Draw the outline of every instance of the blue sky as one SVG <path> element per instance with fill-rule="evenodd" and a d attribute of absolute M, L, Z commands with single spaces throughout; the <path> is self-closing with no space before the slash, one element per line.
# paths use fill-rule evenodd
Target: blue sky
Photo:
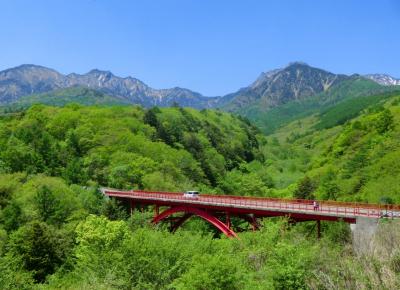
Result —
<path fill-rule="evenodd" d="M 63 73 L 84 73 L 94 68 L 109 70 L 118 75 L 136 77 L 155 88 L 165 88 L 177 86 L 189 88 L 205 95 L 222 95 L 236 90 L 251 83 L 261 72 L 284 66 L 289 62 L 298 60 L 337 73 L 364 73 L 384 72 L 400 78 L 400 1 L 338 0 L 315 1 L 309 0 L 278 1 L 192 0 L 127 1 L 117 0 L 84 0 L 44 1 L 0 0 L 0 70 L 26 63 L 38 64 L 53 68 Z"/>

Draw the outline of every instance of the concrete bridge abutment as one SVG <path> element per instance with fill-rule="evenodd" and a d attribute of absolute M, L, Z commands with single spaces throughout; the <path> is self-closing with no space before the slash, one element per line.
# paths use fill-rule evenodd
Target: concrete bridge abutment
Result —
<path fill-rule="evenodd" d="M 379 225 L 379 218 L 361 217 L 356 217 L 356 223 L 350 225 L 352 236 L 352 242 L 354 251 L 358 254 L 368 253 L 373 250 L 374 239 Z"/>

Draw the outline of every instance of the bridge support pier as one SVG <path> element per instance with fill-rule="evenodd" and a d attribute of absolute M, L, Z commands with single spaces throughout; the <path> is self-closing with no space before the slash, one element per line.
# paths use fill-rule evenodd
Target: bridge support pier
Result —
<path fill-rule="evenodd" d="M 160 206 L 156 205 L 154 207 L 154 218 L 156 218 L 159 214 L 159 207 Z"/>
<path fill-rule="evenodd" d="M 322 221 L 318 220 L 316 222 L 317 235 L 317 239 L 320 239 L 321 237 L 321 222 Z"/>
<path fill-rule="evenodd" d="M 252 231 L 255 231 L 259 229 L 260 228 L 260 224 L 258 223 L 257 218 L 254 214 L 251 214 L 241 217 L 245 220 L 251 225 Z"/>
<path fill-rule="evenodd" d="M 373 248 L 373 242 L 377 229 L 378 229 L 379 219 L 375 218 L 362 217 L 358 217 L 355 224 L 351 224 L 350 227 L 352 234 L 352 238 L 353 248 L 358 254 L 371 252 Z"/>
<path fill-rule="evenodd" d="M 254 231 L 258 230 L 260 226 L 258 222 L 257 217 L 253 214 L 242 214 L 240 215 L 236 215 L 240 218 L 248 222 L 251 227 L 252 231 Z"/>

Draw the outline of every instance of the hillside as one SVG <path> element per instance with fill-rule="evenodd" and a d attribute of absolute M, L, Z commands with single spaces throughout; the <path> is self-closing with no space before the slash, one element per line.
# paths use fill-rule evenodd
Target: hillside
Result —
<path fill-rule="evenodd" d="M 172 108 L 160 110 L 156 108 L 145 110 L 138 107 L 120 107 L 104 108 L 80 107 L 76 105 L 70 105 L 63 108 L 48 107 L 37 105 L 20 114 L 3 115 L 0 125 L 0 171 L 9 173 L 25 171 L 30 174 L 44 173 L 53 176 L 59 176 L 71 183 L 86 184 L 90 181 L 105 186 L 127 188 L 134 187 L 151 189 L 182 190 L 193 187 L 216 186 L 228 171 L 238 167 L 241 163 L 263 158 L 258 152 L 257 130 L 247 123 L 229 114 L 204 110 L 200 112 L 192 109 Z"/>
<path fill-rule="evenodd" d="M 279 127 L 299 118 L 306 117 L 327 109 L 341 102 L 355 98 L 376 95 L 383 92 L 388 92 L 399 89 L 395 86 L 382 86 L 370 80 L 358 76 L 354 76 L 346 79 L 324 91 L 300 100 L 292 100 L 274 107 L 265 107 L 260 100 L 246 107 L 239 109 L 237 112 L 247 117 L 251 120 L 264 132 L 268 134 L 272 133 Z"/>
<path fill-rule="evenodd" d="M 322 222 L 322 240 L 315 239 L 315 223 L 293 224 L 286 219 L 262 221 L 260 231 L 251 232 L 247 223 L 232 218 L 232 226 L 240 235 L 240 240 L 220 238 L 218 232 L 197 218 L 191 219 L 175 235 L 168 232 L 168 224 L 155 227 L 148 224 L 154 214 L 151 208 L 129 214 L 125 208 L 113 200 L 107 199 L 98 191 L 98 186 L 176 191 L 196 189 L 202 192 L 264 196 L 318 198 L 383 202 L 399 202 L 398 181 L 400 176 L 398 144 L 400 140 L 400 95 L 383 97 L 385 109 L 376 104 L 346 124 L 322 129 L 316 129 L 324 114 L 317 115 L 296 121 L 267 139 L 246 119 L 217 111 L 180 108 L 146 109 L 130 106 L 94 107 L 71 104 L 61 107 L 35 105 L 26 110 L 0 114 L 0 284 L 7 289 L 213 289 L 217 287 L 221 289 L 324 289 L 376 285 L 383 282 L 390 289 L 396 288 L 397 280 L 376 278 L 386 263 L 398 263 L 398 256 L 369 254 L 361 257 L 349 251 L 351 236 L 347 224 Z M 395 251 L 384 242 L 388 239 L 397 245 L 396 224 L 385 223 L 376 245 L 383 251 Z M 367 278 L 356 270 L 366 266 L 373 270 Z M 396 268 L 385 269 L 391 276 L 395 276 Z"/>
<path fill-rule="evenodd" d="M 251 85 L 241 89 L 235 93 L 227 95 L 218 100 L 218 105 L 224 110 L 245 116 L 255 123 L 264 133 L 269 134 L 273 133 L 276 129 L 289 123 L 294 120 L 314 114 L 327 109 L 341 102 L 355 98 L 376 95 L 384 92 L 388 92 L 399 89 L 394 83 L 383 83 L 377 79 L 370 76 L 364 77 L 356 74 L 350 76 L 338 74 L 334 74 L 317 68 L 312 67 L 304 63 L 294 62 L 283 68 L 264 73 Z"/>
<path fill-rule="evenodd" d="M 184 190 L 194 187 L 203 191 L 231 194 L 293 197 L 297 182 L 306 175 L 313 177 L 318 186 L 316 193 L 319 198 L 330 198 L 319 185 L 328 171 L 333 173 L 341 193 L 334 197 L 341 200 L 361 200 L 371 202 L 379 202 L 381 198 L 388 197 L 399 203 L 399 196 L 395 191 L 373 192 L 373 184 L 380 184 L 380 178 L 374 178 L 376 166 L 389 160 L 397 162 L 398 127 L 399 119 L 399 92 L 379 96 L 354 98 L 351 102 L 343 102 L 321 113 L 294 121 L 266 139 L 247 120 L 217 111 L 176 108 L 154 109 L 147 110 L 136 107 L 81 107 L 75 104 L 60 108 L 37 105 L 20 113 L 2 114 L 0 122 L 0 172 L 9 173 L 23 172 L 61 177 L 69 183 L 86 185 L 92 183 L 119 188 L 138 188 L 160 190 Z M 361 165 L 351 165 L 353 157 L 362 159 L 363 172 L 357 172 Z M 381 129 L 375 127 L 386 118 L 394 124 Z M 359 181 L 363 185 L 356 193 L 351 190 Z M 349 177 L 344 172 L 350 171 L 354 173 Z M 380 177 L 390 179 L 389 175 Z"/>
<path fill-rule="evenodd" d="M 280 170 L 270 176 L 280 181 L 282 188 L 293 183 L 293 176 L 297 176 L 298 181 L 305 176 L 311 177 L 316 189 L 314 193 L 317 198 L 351 201 L 389 202 L 400 203 L 400 195 L 398 181 L 400 177 L 399 159 L 400 127 L 400 92 L 365 98 L 354 99 L 350 102 L 341 103 L 322 113 L 309 117 L 297 120 L 279 130 L 268 138 L 268 152 L 272 153 L 274 160 L 270 162 L 272 168 L 279 166 Z"/>
<path fill-rule="evenodd" d="M 127 188 L 133 187 L 163 190 L 185 190 L 189 188 L 197 188 L 212 192 L 231 194 L 292 197 L 297 182 L 306 175 L 315 175 L 316 182 L 320 182 L 318 170 L 325 171 L 324 167 L 319 168 L 316 164 L 331 164 L 341 186 L 349 182 L 341 173 L 352 155 L 378 140 L 396 144 L 398 127 L 390 127 L 385 134 L 376 133 L 374 121 L 383 114 L 381 107 L 386 106 L 393 116 L 394 124 L 397 124 L 397 102 L 399 91 L 366 97 L 356 97 L 338 103 L 308 117 L 299 118 L 267 138 L 263 137 L 258 130 L 245 119 L 221 112 L 209 110 L 198 111 L 184 108 L 144 109 L 137 107 L 81 107 L 75 104 L 60 108 L 33 105 L 27 112 L 3 114 L 0 129 L 1 171 L 10 173 L 24 171 L 34 174 L 43 173 L 53 176 L 60 176 L 71 183 L 85 184 L 95 182 L 104 186 Z M 356 194 L 347 188 L 342 188 L 338 199 L 375 202 L 385 196 L 398 200 L 395 193 Z M 333 154 L 335 144 L 347 130 L 363 139 L 356 142 L 352 140 L 342 155 Z M 361 123 L 362 131 L 351 132 L 349 123 Z M 384 156 L 384 148 L 372 148 Z M 319 198 L 328 198 L 321 193 Z M 77 92 L 88 89 L 77 88 Z M 380 163 L 374 159 L 371 164 Z"/>
<path fill-rule="evenodd" d="M 16 101 L 6 107 L 11 110 L 14 108 L 27 108 L 35 104 L 43 104 L 55 106 L 64 106 L 70 103 L 74 103 L 84 105 L 102 105 L 106 106 L 115 105 L 128 105 L 129 103 L 127 100 L 115 97 L 112 97 L 98 91 L 84 87 L 70 87 L 68 88 L 55 90 L 49 93 L 45 93 L 29 95 L 20 98 Z"/>

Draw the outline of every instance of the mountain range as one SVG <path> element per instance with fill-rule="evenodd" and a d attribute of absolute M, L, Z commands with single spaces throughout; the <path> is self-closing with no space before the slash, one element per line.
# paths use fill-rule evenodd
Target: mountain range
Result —
<path fill-rule="evenodd" d="M 196 108 L 204 108 L 211 107 L 217 98 L 205 97 L 198 93 L 185 89 L 177 87 L 169 89 L 153 89 L 141 81 L 135 78 L 129 77 L 124 78 L 113 75 L 111 72 L 94 69 L 85 74 L 81 75 L 75 73 L 64 75 L 52 69 L 35 65 L 22 65 L 17 67 L 5 70 L 0 72 L 0 104 L 8 104 L 16 102 L 22 97 L 33 94 L 48 93 L 52 91 L 74 87 L 84 87 L 96 90 L 115 98 L 123 103 L 139 104 L 147 107 L 156 106 L 169 106 L 175 103 Z"/>
<path fill-rule="evenodd" d="M 85 74 L 72 73 L 67 75 L 62 74 L 52 69 L 41 66 L 27 64 L 5 70 L 0 72 L 0 105 L 16 105 L 27 106 L 34 103 L 44 103 L 54 105 L 63 105 L 69 102 L 75 102 L 85 104 L 136 104 L 146 107 L 158 106 L 163 107 L 178 105 L 184 107 L 192 107 L 197 109 L 210 108 L 218 108 L 243 115 L 252 120 L 267 133 L 297 117 L 311 114 L 347 99 L 351 98 L 371 95 L 398 89 L 396 85 L 400 85 L 400 80 L 384 74 L 354 75 L 335 74 L 300 62 L 294 62 L 285 67 L 262 73 L 252 84 L 235 92 L 220 97 L 207 97 L 185 88 L 155 89 L 150 87 L 143 82 L 133 77 L 118 77 L 108 71 L 94 69 Z"/>

